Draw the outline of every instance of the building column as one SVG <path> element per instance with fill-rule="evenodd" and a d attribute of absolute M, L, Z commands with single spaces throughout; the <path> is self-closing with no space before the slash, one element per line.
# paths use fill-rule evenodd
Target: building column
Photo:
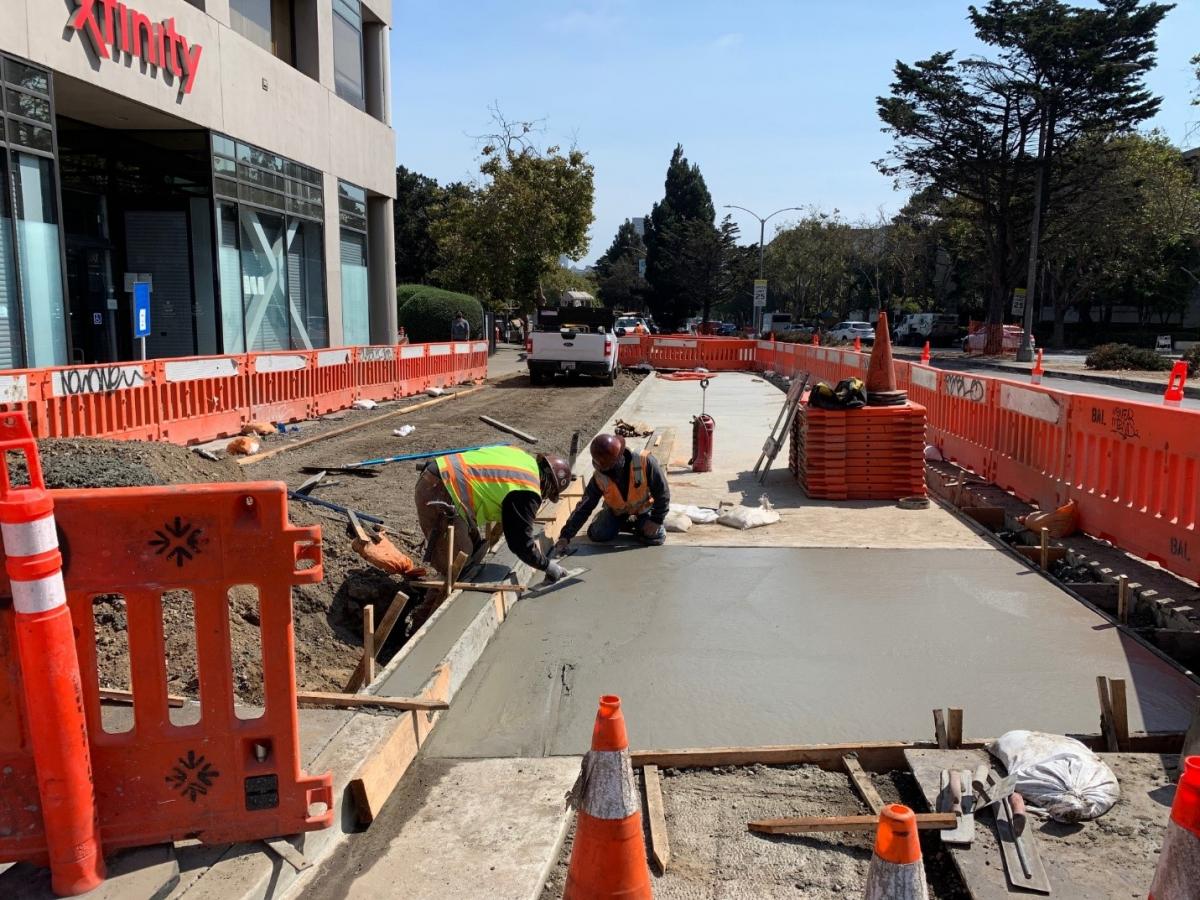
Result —
<path fill-rule="evenodd" d="M 397 337 L 397 320 L 393 202 L 390 198 L 377 195 L 368 195 L 368 259 L 369 273 L 371 340 L 373 344 L 394 344 Z"/>

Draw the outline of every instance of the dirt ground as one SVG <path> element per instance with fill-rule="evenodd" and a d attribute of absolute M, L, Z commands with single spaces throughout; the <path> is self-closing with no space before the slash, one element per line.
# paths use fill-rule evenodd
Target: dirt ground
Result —
<path fill-rule="evenodd" d="M 579 430 L 583 448 L 638 382 L 638 376 L 623 374 L 613 388 L 584 381 L 559 381 L 548 387 L 530 388 L 527 375 L 509 371 L 476 393 L 402 416 L 393 416 L 244 467 L 229 458 L 211 462 L 190 449 L 167 444 L 97 440 L 50 440 L 39 443 L 46 480 L 49 487 L 114 487 L 231 480 L 283 481 L 295 489 L 309 476 L 299 471 L 305 465 L 338 465 L 373 458 L 479 444 L 509 442 L 527 449 L 567 454 L 572 433 Z M 346 521 L 340 514 L 294 501 L 289 504 L 293 524 L 321 524 L 325 576 L 322 582 L 293 589 L 297 685 L 306 690 L 341 690 L 358 660 L 363 606 L 373 604 L 377 624 L 404 583 L 366 565 L 352 549 Z M 386 465 L 378 478 L 331 476 L 314 496 L 383 518 L 397 544 L 417 558 L 423 550 L 412 499 L 417 473 L 412 462 Z M 261 701 L 261 658 L 256 597 L 252 590 L 231 596 L 230 623 L 236 687 L 241 700 L 252 703 Z M 190 596 L 163 597 L 169 692 L 196 697 L 193 620 Z M 128 688 L 125 600 L 115 597 L 98 598 L 94 608 L 100 682 L 105 687 Z M 427 399 L 418 397 L 381 405 L 373 411 L 347 411 L 304 429 L 302 438 L 369 420 Z M 403 619 L 384 648 L 381 660 L 389 659 L 431 610 L 421 607 L 421 591 L 407 590 L 411 597 Z M 541 439 L 530 446 L 479 421 L 479 415 L 490 415 Z M 402 439 L 392 431 L 408 423 L 416 430 Z M 264 450 L 297 436 L 267 438 Z"/>
<path fill-rule="evenodd" d="M 749 833 L 745 824 L 752 819 L 810 815 L 862 815 L 870 812 L 853 792 L 845 775 L 809 766 L 753 766 L 715 769 L 662 770 L 662 787 L 672 859 L 665 876 L 652 869 L 654 896 L 660 900 L 734 900 L 741 898 L 797 898 L 831 900 L 862 895 L 874 839 L 874 834 L 816 834 L 805 836 L 768 836 Z M 931 897 L 946 900 L 965 900 L 968 896 L 935 834 L 924 832 L 922 845 Z M 871 775 L 884 802 L 902 802 L 924 812 L 918 787 L 908 772 Z M 571 848 L 570 835 L 542 894 L 542 900 L 553 900 L 562 894 Z"/>

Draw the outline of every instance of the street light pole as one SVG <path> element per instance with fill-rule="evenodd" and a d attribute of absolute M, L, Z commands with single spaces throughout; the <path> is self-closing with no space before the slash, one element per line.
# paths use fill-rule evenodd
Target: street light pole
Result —
<path fill-rule="evenodd" d="M 770 219 L 779 214 L 788 211 L 802 211 L 801 207 L 786 207 L 775 211 L 764 217 L 747 208 L 738 205 L 726 204 L 723 208 L 740 210 L 749 214 L 760 222 L 759 261 L 759 280 L 765 279 L 765 225 Z M 753 314 L 754 318 L 754 328 L 756 332 L 761 331 L 761 317 L 763 311 L 756 307 Z"/>

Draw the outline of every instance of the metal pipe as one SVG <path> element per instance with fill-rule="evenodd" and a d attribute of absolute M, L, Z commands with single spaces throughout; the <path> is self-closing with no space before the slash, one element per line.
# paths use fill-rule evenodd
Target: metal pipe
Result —
<path fill-rule="evenodd" d="M 333 510 L 349 517 L 350 509 L 340 505 L 299 493 L 293 490 L 288 490 L 289 499 Z M 381 525 L 385 524 L 383 519 L 359 511 L 353 510 L 359 519 Z"/>
<path fill-rule="evenodd" d="M 489 444 L 426 452 L 407 454 L 362 461 L 338 468 L 348 469 L 387 464 L 393 462 L 414 461 L 496 447 L 512 446 L 511 442 Z"/>

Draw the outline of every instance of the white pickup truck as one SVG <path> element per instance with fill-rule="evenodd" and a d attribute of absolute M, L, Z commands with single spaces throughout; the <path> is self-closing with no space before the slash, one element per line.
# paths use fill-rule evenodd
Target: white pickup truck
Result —
<path fill-rule="evenodd" d="M 584 375 L 596 378 L 606 385 L 614 385 L 618 367 L 619 344 L 615 335 L 596 326 L 563 322 L 557 330 L 542 330 L 531 332 L 526 343 L 526 356 L 532 385 L 540 384 L 552 379 L 557 373 L 571 376 Z"/>

